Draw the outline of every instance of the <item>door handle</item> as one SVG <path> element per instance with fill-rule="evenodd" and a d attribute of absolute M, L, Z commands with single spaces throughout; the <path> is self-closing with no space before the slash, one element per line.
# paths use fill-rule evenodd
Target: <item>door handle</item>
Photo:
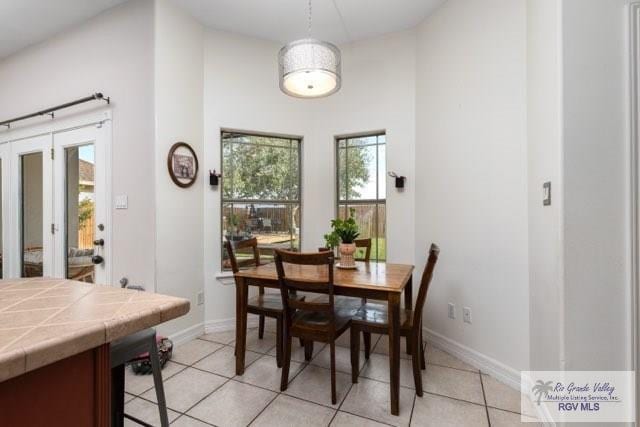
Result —
<path fill-rule="evenodd" d="M 100 238 L 93 241 L 93 245 L 96 246 L 104 246 L 104 239 Z"/>
<path fill-rule="evenodd" d="M 104 262 L 104 258 L 102 256 L 98 255 L 94 255 L 92 258 L 92 263 L 98 265 L 103 263 Z"/>

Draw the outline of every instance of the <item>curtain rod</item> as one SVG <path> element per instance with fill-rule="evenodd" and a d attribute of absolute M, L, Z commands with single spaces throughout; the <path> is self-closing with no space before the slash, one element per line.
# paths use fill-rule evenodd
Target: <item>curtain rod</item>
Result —
<path fill-rule="evenodd" d="M 0 122 L 0 126 L 5 126 L 10 129 L 12 123 L 35 117 L 46 115 L 50 115 L 54 119 L 54 112 L 58 110 L 68 108 L 80 104 L 92 101 L 98 101 L 102 100 L 109 104 L 110 104 L 110 97 L 106 97 L 101 93 L 98 92 L 86 97 L 69 102 L 53 107 L 33 113 Z"/>

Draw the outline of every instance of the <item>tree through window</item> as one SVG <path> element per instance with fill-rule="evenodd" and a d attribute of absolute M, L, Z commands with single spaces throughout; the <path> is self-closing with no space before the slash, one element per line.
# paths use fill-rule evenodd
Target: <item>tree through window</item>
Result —
<path fill-rule="evenodd" d="M 371 260 L 382 261 L 386 259 L 386 138 L 384 133 L 336 138 L 337 162 L 337 213 L 340 218 L 346 218 L 353 207 L 355 211 L 355 217 L 360 229 L 360 238 L 372 238 Z"/>
<path fill-rule="evenodd" d="M 261 258 L 272 259 L 274 249 L 300 250 L 301 186 L 301 174 L 300 139 L 226 131 L 221 131 L 222 157 L 222 221 L 223 239 L 234 241 L 257 237 Z M 230 269 L 227 255 L 223 245 L 222 269 L 226 270 Z M 239 253 L 236 257 L 240 260 L 251 255 Z"/>

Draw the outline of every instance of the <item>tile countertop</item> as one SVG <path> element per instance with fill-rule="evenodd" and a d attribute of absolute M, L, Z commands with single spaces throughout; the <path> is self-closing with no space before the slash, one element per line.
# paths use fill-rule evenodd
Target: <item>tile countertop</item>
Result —
<path fill-rule="evenodd" d="M 181 298 L 108 286 L 96 285 L 62 279 L 32 278 L 30 279 L 0 280 L 0 382 L 99 346 L 143 329 L 151 327 L 186 314 L 190 307 L 189 301 Z"/>

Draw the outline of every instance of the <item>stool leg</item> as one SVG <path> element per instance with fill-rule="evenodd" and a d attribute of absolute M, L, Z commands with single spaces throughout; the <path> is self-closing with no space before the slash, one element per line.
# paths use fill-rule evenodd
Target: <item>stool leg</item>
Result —
<path fill-rule="evenodd" d="M 152 339 L 151 348 L 149 353 L 152 366 L 154 381 L 161 423 L 161 427 L 168 427 L 169 425 L 166 403 L 163 385 L 161 369 L 155 335 Z"/>
<path fill-rule="evenodd" d="M 125 378 L 125 364 L 114 367 L 111 370 L 112 385 L 111 390 L 111 423 L 112 427 L 122 427 L 124 424 L 124 400 Z"/>

